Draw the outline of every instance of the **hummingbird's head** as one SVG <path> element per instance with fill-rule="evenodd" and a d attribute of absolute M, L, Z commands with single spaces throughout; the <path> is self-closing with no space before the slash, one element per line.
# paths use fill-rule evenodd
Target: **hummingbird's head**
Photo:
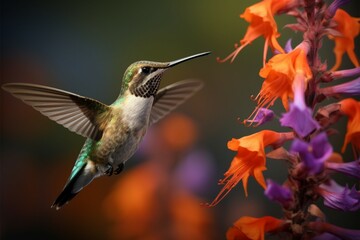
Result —
<path fill-rule="evenodd" d="M 205 52 L 198 54 L 194 55 L 177 60 L 169 62 L 138 61 L 132 64 L 128 67 L 124 74 L 123 81 L 122 92 L 129 89 L 130 93 L 142 97 L 149 97 L 155 95 L 158 90 L 163 72 L 172 67 L 180 63 L 199 57 L 204 56 L 209 54 L 211 52 Z"/>

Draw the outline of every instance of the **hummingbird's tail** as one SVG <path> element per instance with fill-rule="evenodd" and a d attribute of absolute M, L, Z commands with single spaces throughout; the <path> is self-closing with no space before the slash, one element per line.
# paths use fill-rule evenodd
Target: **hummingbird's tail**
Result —
<path fill-rule="evenodd" d="M 65 204 L 67 203 L 73 198 L 87 185 L 97 176 L 98 171 L 94 163 L 90 160 L 83 162 L 82 166 L 77 166 L 79 167 L 75 174 L 69 179 L 60 195 L 57 198 L 54 202 L 51 207 L 55 207 L 57 211 L 58 210 Z"/>

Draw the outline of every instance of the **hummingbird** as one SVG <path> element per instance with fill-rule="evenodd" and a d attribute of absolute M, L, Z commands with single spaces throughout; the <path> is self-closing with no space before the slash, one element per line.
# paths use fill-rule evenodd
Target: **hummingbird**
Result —
<path fill-rule="evenodd" d="M 86 186 L 96 178 L 107 175 L 119 174 L 124 168 L 125 162 L 132 157 L 136 151 L 146 132 L 147 128 L 165 116 L 203 87 L 202 81 L 196 80 L 185 80 L 174 83 L 159 90 L 162 74 L 168 69 L 176 65 L 192 59 L 210 54 L 210 52 L 205 52 L 168 62 L 140 61 L 131 64 L 125 71 L 119 96 L 110 106 L 96 100 L 66 91 L 47 86 L 24 83 L 9 83 L 2 85 L 3 89 L 57 123 L 86 138 L 85 142 L 79 154 L 69 177 L 62 191 L 51 206 L 58 210 L 72 199 Z"/>

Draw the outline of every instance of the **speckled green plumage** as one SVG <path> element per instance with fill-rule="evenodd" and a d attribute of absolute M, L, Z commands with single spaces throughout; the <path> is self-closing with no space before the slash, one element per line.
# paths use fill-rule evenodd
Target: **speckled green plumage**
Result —
<path fill-rule="evenodd" d="M 94 140 L 87 138 L 79 154 L 74 166 L 68 179 L 67 182 L 68 183 L 74 178 L 83 167 L 86 163 L 90 153 L 92 150 L 94 144 Z"/>

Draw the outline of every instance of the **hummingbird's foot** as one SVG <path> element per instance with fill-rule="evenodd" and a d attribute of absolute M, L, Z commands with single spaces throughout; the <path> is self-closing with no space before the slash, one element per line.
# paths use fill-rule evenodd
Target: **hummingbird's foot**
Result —
<path fill-rule="evenodd" d="M 123 163 L 119 164 L 117 168 L 114 170 L 114 174 L 117 175 L 121 172 L 123 171 L 125 164 L 126 163 Z"/>
<path fill-rule="evenodd" d="M 113 168 L 111 164 L 107 164 L 106 166 L 107 168 L 105 172 L 104 172 L 106 175 L 111 176 L 113 173 Z"/>

